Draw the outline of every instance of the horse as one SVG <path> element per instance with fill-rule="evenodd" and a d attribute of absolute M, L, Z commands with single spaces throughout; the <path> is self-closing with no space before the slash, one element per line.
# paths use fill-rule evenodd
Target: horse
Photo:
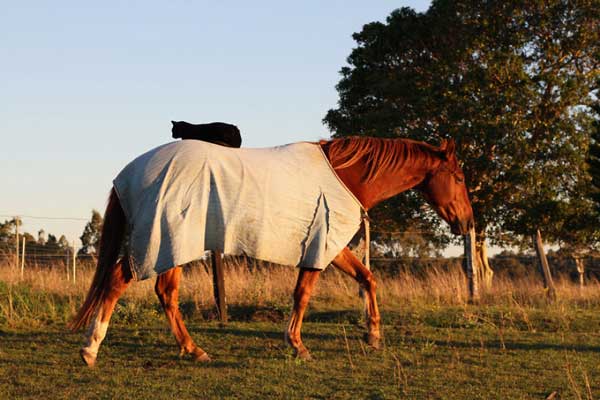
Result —
<path fill-rule="evenodd" d="M 450 227 L 454 235 L 465 235 L 474 224 L 473 214 L 463 173 L 456 155 L 454 139 L 443 140 L 440 146 L 407 139 L 387 139 L 367 137 L 351 137 L 320 141 L 314 144 L 319 146 L 339 179 L 361 204 L 364 210 L 368 210 L 385 200 L 409 189 L 416 189 Z M 80 309 L 69 325 L 73 331 L 89 324 L 85 344 L 80 351 L 81 358 L 89 367 L 94 366 L 100 345 L 106 334 L 109 322 L 117 301 L 134 279 L 129 257 L 119 257 L 128 222 L 114 186 L 108 200 L 102 231 L 96 271 L 84 302 Z M 189 355 L 198 362 L 212 361 L 208 354 L 194 342 L 187 330 L 178 307 L 178 292 L 183 270 L 179 265 L 157 276 L 155 290 L 182 355 Z M 380 316 L 376 295 L 376 281 L 372 272 L 345 246 L 330 264 L 355 279 L 365 292 L 366 320 L 366 341 L 372 348 L 379 348 L 381 339 L 380 328 Z M 300 267 L 293 295 L 293 307 L 290 319 L 284 334 L 286 343 L 292 347 L 295 357 L 306 360 L 311 359 L 311 354 L 302 342 L 301 330 L 304 314 L 321 271 L 308 267 Z"/>

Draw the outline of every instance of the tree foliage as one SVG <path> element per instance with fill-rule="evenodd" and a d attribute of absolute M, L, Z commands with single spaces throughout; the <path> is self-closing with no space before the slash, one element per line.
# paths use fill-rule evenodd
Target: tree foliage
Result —
<path fill-rule="evenodd" d="M 599 119 L 595 120 L 592 125 L 592 130 L 587 162 L 588 162 L 588 169 L 592 186 L 590 190 L 589 197 L 595 204 L 595 207 L 598 215 L 600 215 L 600 98 L 597 97 L 596 100 L 592 106 L 593 111 L 598 115 Z M 600 88 L 600 79 L 599 79 L 596 86 Z"/>
<path fill-rule="evenodd" d="M 335 136 L 356 135 L 408 137 L 436 143 L 442 137 L 455 137 L 470 190 L 479 238 L 488 237 L 496 244 L 512 243 L 514 236 L 529 234 L 541 227 L 550 241 L 566 240 L 564 230 L 579 211 L 587 216 L 588 206 L 581 195 L 587 183 L 584 169 L 592 117 L 590 106 L 599 64 L 599 22 L 600 5 L 599 1 L 533 1 L 501 2 L 436 0 L 425 14 L 404 8 L 392 12 L 385 23 L 373 22 L 354 35 L 357 45 L 348 58 L 348 65 L 341 70 L 342 78 L 337 87 L 339 94 L 338 107 L 329 111 L 324 120 Z M 409 195 L 393 208 L 385 204 L 378 212 L 378 218 L 395 220 L 399 226 L 408 222 L 406 210 L 413 206 L 405 199 L 415 200 Z"/>
<path fill-rule="evenodd" d="M 10 246 L 11 243 L 14 243 L 15 237 L 15 219 L 10 220 L 5 220 L 4 223 L 0 222 L 0 244 L 4 247 Z"/>
<path fill-rule="evenodd" d="M 103 219 L 100 213 L 96 210 L 92 210 L 92 215 L 90 221 L 86 225 L 82 234 L 80 238 L 82 245 L 81 249 L 79 250 L 79 254 L 98 254 L 101 232 L 102 231 Z"/>

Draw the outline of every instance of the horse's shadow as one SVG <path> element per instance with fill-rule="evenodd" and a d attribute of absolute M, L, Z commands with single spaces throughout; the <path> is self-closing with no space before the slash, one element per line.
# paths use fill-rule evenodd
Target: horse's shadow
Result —
<path fill-rule="evenodd" d="M 290 309 L 268 306 L 256 306 L 232 305 L 227 307 L 227 311 L 231 320 L 242 322 L 281 322 L 286 321 L 290 314 Z M 311 311 L 305 316 L 304 321 L 309 322 L 344 323 L 355 324 L 359 323 L 362 317 L 362 312 L 355 310 L 327 310 L 325 311 Z M 218 314 L 216 310 L 211 308 L 198 310 L 196 305 L 190 302 L 185 302 L 180 304 L 180 310 L 183 316 L 187 320 L 192 320 L 198 316 L 205 320 L 210 321 L 218 319 Z"/>
<path fill-rule="evenodd" d="M 241 329 L 230 327 L 220 327 L 216 328 L 200 328 L 194 331 L 199 334 L 214 335 L 228 335 L 247 338 L 264 338 L 283 341 L 284 335 L 283 330 L 263 330 L 265 329 L 258 330 L 254 329 L 250 330 Z M 307 339 L 322 340 L 328 340 L 339 339 L 339 335 L 328 333 L 319 333 L 303 332 L 302 337 Z"/>
<path fill-rule="evenodd" d="M 111 353 L 127 355 L 153 354 L 152 361 L 146 361 L 143 367 L 147 369 L 156 369 L 180 360 L 169 348 L 175 346 L 168 327 L 139 327 L 133 328 L 116 324 L 108 333 L 106 345 Z M 252 357 L 268 359 L 289 357 L 288 348 L 284 345 L 283 322 L 279 324 L 281 329 L 274 328 L 273 323 L 246 325 L 242 322 L 237 321 L 220 327 L 213 323 L 194 323 L 190 325 L 190 332 L 203 342 L 209 338 L 221 337 L 208 348 L 218 354 L 218 341 L 230 338 L 247 338 L 266 339 L 267 343 L 253 342 Z M 56 346 L 72 348 L 75 358 L 82 343 L 81 333 L 70 333 L 66 328 L 62 329 L 54 327 L 47 331 L 22 332 L 16 331 L 0 331 L 0 341 L 5 352 L 13 348 L 22 348 L 22 343 L 26 343 L 30 346 Z M 496 351 L 541 351 L 546 350 L 600 353 L 600 346 L 581 343 L 560 343 L 524 342 L 494 339 L 484 341 L 483 348 Z M 397 347 L 400 338 L 403 346 L 418 347 L 425 341 L 441 348 L 455 348 L 472 349 L 480 346 L 474 342 L 455 340 L 432 340 L 416 335 L 406 335 L 400 332 L 391 335 L 391 340 L 385 340 L 386 331 L 390 332 L 394 327 L 388 325 L 384 331 L 384 341 L 388 347 Z M 307 320 L 314 322 L 328 321 L 333 326 L 332 320 L 345 323 L 358 321 L 357 313 L 350 311 L 312 312 Z M 329 332 L 313 332 L 309 329 L 302 334 L 304 338 L 315 343 L 321 341 L 339 341 L 342 335 L 334 329 L 328 329 Z M 245 357 L 239 361 L 217 360 L 207 365 L 211 368 L 223 368 L 244 366 Z M 349 329 L 346 336 L 350 339 L 360 339 L 364 333 L 362 329 Z M 32 365 L 46 365 L 47 361 L 33 357 L 27 362 Z M 4 358 L 0 353 L 0 361 Z"/>
<path fill-rule="evenodd" d="M 488 349 L 501 350 L 513 350 L 534 351 L 547 350 L 566 351 L 589 352 L 600 353 L 600 346 L 594 346 L 583 344 L 572 344 L 534 343 L 527 343 L 508 341 L 493 340 L 493 341 L 484 341 L 484 347 Z M 432 342 L 437 346 L 443 346 L 453 348 L 472 348 L 477 347 L 470 343 L 458 341 L 451 341 L 437 340 Z"/>
<path fill-rule="evenodd" d="M 562 344 L 540 342 L 530 343 L 507 340 L 493 339 L 495 340 L 484 340 L 483 344 L 474 342 L 454 340 L 441 340 L 439 339 L 431 340 L 425 337 L 419 337 L 418 335 L 402 336 L 402 342 L 406 345 L 417 347 L 421 346 L 426 342 L 441 348 L 451 348 L 472 349 L 481 347 L 488 350 L 505 350 L 538 351 L 545 350 L 568 351 L 587 352 L 600 353 L 600 346 L 589 345 L 578 343 L 560 343 Z"/>

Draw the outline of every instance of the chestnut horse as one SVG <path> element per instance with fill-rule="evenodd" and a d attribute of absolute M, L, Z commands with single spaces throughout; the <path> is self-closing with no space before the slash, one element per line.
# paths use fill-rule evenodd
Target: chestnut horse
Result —
<path fill-rule="evenodd" d="M 449 224 L 453 234 L 466 234 L 473 223 L 473 215 L 463 174 L 455 154 L 455 144 L 453 140 L 443 141 L 439 147 L 407 139 L 347 138 L 323 141 L 319 143 L 338 176 L 366 210 L 391 197 L 411 188 L 417 189 L 442 218 Z M 118 260 L 127 222 L 118 198 L 113 188 L 110 196 L 104 219 L 97 268 L 89 291 L 83 305 L 69 326 L 74 330 L 89 324 L 86 344 L 81 350 L 82 359 L 89 366 L 94 366 L 100 344 L 105 336 L 110 318 L 118 299 L 133 280 L 126 256 Z M 178 291 L 183 268 L 177 266 L 158 276 L 155 289 L 182 354 L 190 354 L 196 361 L 210 361 L 208 354 L 194 343 L 185 326 L 178 307 Z M 376 348 L 380 346 L 380 317 L 376 297 L 376 283 L 371 271 L 346 247 L 332 261 L 333 266 L 353 277 L 365 290 L 367 318 L 367 343 Z M 297 358 L 310 359 L 310 354 L 301 339 L 301 325 L 310 296 L 321 271 L 307 268 L 300 268 L 293 296 L 293 310 L 285 335 L 286 341 L 293 348 Z"/>

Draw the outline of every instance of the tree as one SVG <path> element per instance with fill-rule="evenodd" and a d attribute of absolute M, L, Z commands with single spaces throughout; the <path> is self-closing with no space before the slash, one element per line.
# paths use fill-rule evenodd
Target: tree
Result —
<path fill-rule="evenodd" d="M 0 223 L 0 256 L 12 253 L 14 254 L 15 248 L 15 228 L 16 224 L 21 227 L 21 220 L 17 217 L 10 220 L 5 220 L 4 223 Z"/>
<path fill-rule="evenodd" d="M 78 253 L 83 255 L 94 254 L 98 255 L 101 231 L 102 229 L 103 219 L 100 213 L 96 210 L 92 210 L 92 216 L 90 221 L 86 225 L 82 234 L 80 238 L 82 246 Z"/>
<path fill-rule="evenodd" d="M 600 78 L 596 82 L 596 94 L 595 99 L 590 108 L 595 117 L 591 125 L 591 130 L 585 168 L 580 171 L 578 183 L 580 186 L 579 193 L 584 193 L 582 197 L 571 199 L 581 206 L 568 208 L 569 215 L 565 218 L 568 222 L 563 228 L 566 233 L 562 235 L 561 249 L 571 255 L 574 260 L 579 276 L 580 285 L 583 285 L 585 272 L 584 263 L 582 259 L 585 255 L 594 254 L 599 250 L 600 234 L 598 227 L 600 223 L 600 102 L 597 91 L 600 86 Z"/>
<path fill-rule="evenodd" d="M 37 243 L 42 246 L 46 243 L 47 238 L 46 237 L 46 233 L 44 229 L 40 229 L 38 232 L 38 236 Z"/>
<path fill-rule="evenodd" d="M 44 247 L 46 251 L 50 251 L 53 254 L 58 253 L 59 249 L 60 251 L 60 246 L 58 241 L 55 235 L 51 234 L 48 234 L 48 238 Z"/>
<path fill-rule="evenodd" d="M 417 13 L 408 8 L 393 11 L 385 23 L 375 22 L 366 25 L 352 37 L 359 43 L 348 58 L 348 66 L 341 68 L 342 78 L 337 87 L 340 96 L 338 107 L 329 111 L 324 120 L 335 136 L 360 135 L 407 137 L 434 142 L 448 136 L 456 138 L 459 156 L 463 161 L 476 221 L 478 260 L 487 265 L 486 238 L 497 244 L 513 244 L 519 236 L 531 234 L 541 227 L 552 242 L 560 239 L 567 214 L 556 210 L 572 208 L 568 215 L 576 214 L 574 199 L 581 195 L 580 175 L 587 149 L 594 75 L 598 74 L 599 35 L 598 30 L 600 8 L 597 1 L 535 1 L 501 2 L 436 0 L 426 13 Z M 391 210 L 385 215 L 401 224 L 405 213 L 396 214 Z"/>
<path fill-rule="evenodd" d="M 588 171 L 591 178 L 591 186 L 588 197 L 595 203 L 595 207 L 598 215 L 600 215 L 600 98 L 597 97 L 595 102 L 591 106 L 592 110 L 596 113 L 597 119 L 592 124 L 591 138 L 589 147 L 587 160 L 588 166 Z M 597 82 L 596 88 L 600 88 L 600 78 Z"/>
<path fill-rule="evenodd" d="M 2 223 L 0 223 L 0 244 L 3 244 L 5 248 L 9 243 L 14 243 L 15 223 L 15 219 L 11 220 L 6 220 Z"/>
<path fill-rule="evenodd" d="M 70 249 L 70 246 L 68 241 L 65 235 L 61 235 L 58 241 L 58 246 L 63 249 Z"/>

